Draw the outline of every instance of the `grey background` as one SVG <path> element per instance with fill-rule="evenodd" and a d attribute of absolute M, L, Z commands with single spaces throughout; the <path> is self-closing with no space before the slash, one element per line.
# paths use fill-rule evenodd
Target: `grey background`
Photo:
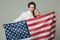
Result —
<path fill-rule="evenodd" d="M 41 12 L 41 16 L 43 14 L 49 13 L 47 12 L 55 11 L 56 13 L 57 18 L 56 29 L 56 40 L 60 40 L 60 32 L 59 27 L 60 29 L 59 25 L 60 27 L 60 20 L 59 22 L 60 18 L 60 3 L 59 5 L 60 1 L 60 0 L 0 0 L 0 40 L 6 40 L 5 35 L 4 29 L 2 27 L 3 24 L 6 23 L 12 22 L 14 20 L 19 17 L 21 13 L 27 11 L 28 9 L 27 5 L 30 1 L 34 1 L 37 5 L 37 9 Z"/>

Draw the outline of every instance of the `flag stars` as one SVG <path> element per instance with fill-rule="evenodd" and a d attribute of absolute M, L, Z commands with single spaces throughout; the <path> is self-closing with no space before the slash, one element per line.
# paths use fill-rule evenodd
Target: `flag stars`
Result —
<path fill-rule="evenodd" d="M 31 35 L 27 32 L 29 32 L 27 26 L 26 21 L 22 21 L 20 22 L 8 24 L 7 25 L 6 27 L 5 25 L 6 31 L 7 40 L 17 40 L 29 37 L 26 35 Z"/>

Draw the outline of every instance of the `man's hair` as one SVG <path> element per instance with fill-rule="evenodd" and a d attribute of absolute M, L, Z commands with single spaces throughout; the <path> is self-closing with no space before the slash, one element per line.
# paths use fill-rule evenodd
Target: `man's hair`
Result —
<path fill-rule="evenodd" d="M 34 5 L 35 8 L 36 6 L 37 5 L 33 2 L 29 2 L 28 5 L 29 8 L 31 6 L 29 5 Z"/>

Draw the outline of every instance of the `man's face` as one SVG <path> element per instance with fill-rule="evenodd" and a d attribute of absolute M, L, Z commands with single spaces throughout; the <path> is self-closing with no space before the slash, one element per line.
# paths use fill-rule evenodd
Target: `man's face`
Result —
<path fill-rule="evenodd" d="M 33 12 L 35 8 L 34 5 L 31 4 L 29 7 L 29 9 L 32 13 Z"/>

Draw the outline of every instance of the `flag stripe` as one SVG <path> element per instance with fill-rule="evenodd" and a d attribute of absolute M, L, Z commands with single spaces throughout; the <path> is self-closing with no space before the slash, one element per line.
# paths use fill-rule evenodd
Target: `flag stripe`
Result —
<path fill-rule="evenodd" d="M 56 28 L 56 15 L 54 14 L 54 12 L 51 12 L 51 13 L 42 16 L 40 16 L 40 18 L 33 19 L 33 18 L 29 20 L 27 20 L 28 28 L 29 28 L 29 32 L 30 32 L 31 38 L 32 40 L 38 40 L 38 39 L 40 40 L 51 36 L 54 35 L 55 32 L 55 28 Z M 52 30 L 53 30 L 53 31 Z M 52 32 L 51 32 L 52 31 Z"/>
<path fill-rule="evenodd" d="M 55 24 L 52 28 L 45 30 L 37 32 L 38 33 L 31 34 L 31 36 L 36 36 L 34 35 L 41 34 L 47 32 L 48 32 L 52 29 L 55 28 Z"/>
<path fill-rule="evenodd" d="M 35 18 L 28 19 L 25 21 L 30 21 L 38 19 L 43 17 L 43 18 L 52 14 L 56 14 L 55 13 L 53 10 L 52 12 L 50 12 L 45 15 Z"/>
<path fill-rule="evenodd" d="M 46 38 L 55 33 L 55 31 L 51 32 L 49 35 L 39 36 L 41 37 L 32 38 L 32 40 L 42 39 Z"/>

